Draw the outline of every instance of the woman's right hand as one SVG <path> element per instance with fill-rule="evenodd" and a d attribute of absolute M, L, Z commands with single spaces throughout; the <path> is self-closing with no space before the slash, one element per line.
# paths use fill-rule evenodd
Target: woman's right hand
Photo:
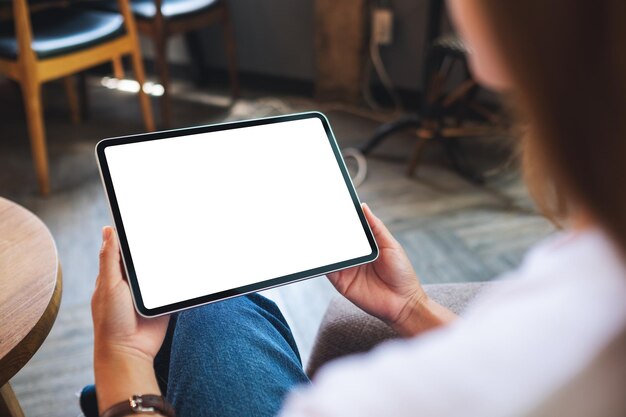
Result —
<path fill-rule="evenodd" d="M 379 248 L 379 255 L 377 259 L 370 263 L 327 274 L 328 278 L 338 291 L 357 306 L 366 312 L 384 321 L 401 332 L 417 309 L 426 302 L 427 297 L 411 264 L 404 250 L 381 221 L 372 212 L 367 205 L 363 204 L 364 213 L 371 228 Z"/>

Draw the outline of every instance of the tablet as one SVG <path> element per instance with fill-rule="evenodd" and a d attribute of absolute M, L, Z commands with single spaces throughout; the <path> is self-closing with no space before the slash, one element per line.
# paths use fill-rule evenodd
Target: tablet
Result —
<path fill-rule="evenodd" d="M 327 119 L 322 113 L 310 112 L 283 116 L 105 139 L 96 145 L 96 156 L 119 240 L 124 265 L 137 311 L 145 317 L 157 316 L 309 278 L 372 261 L 378 256 L 378 249 Z"/>

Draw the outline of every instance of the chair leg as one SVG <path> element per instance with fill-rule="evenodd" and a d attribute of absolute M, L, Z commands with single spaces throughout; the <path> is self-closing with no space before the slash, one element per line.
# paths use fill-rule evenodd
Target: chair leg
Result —
<path fill-rule="evenodd" d="M 70 75 L 63 78 L 66 96 L 70 110 L 71 114 L 71 120 L 73 124 L 79 124 L 81 119 L 80 110 L 80 106 L 76 89 L 73 76 Z"/>
<path fill-rule="evenodd" d="M 406 174 L 408 177 L 412 177 L 415 172 L 421 156 L 422 155 L 422 151 L 424 147 L 428 140 L 427 138 L 418 138 L 418 141 L 416 143 L 408 165 L 407 167 Z"/>
<path fill-rule="evenodd" d="M 125 73 L 121 56 L 117 56 L 112 61 L 114 77 L 118 79 L 122 79 L 125 77 Z"/>
<path fill-rule="evenodd" d="M 24 417 L 24 414 L 18 401 L 8 381 L 4 386 L 0 387 L 0 415 L 10 417 Z"/>
<path fill-rule="evenodd" d="M 161 121 L 164 128 L 169 128 L 171 124 L 171 108 L 170 93 L 169 71 L 166 52 L 167 38 L 162 34 L 158 34 L 154 37 L 154 41 L 156 56 L 157 70 L 158 70 L 161 83 L 164 89 L 164 93 L 160 100 L 161 106 Z"/>
<path fill-rule="evenodd" d="M 143 119 L 146 131 L 150 132 L 155 130 L 154 120 L 152 110 L 150 99 L 147 94 L 143 90 L 143 86 L 145 82 L 145 73 L 141 55 L 138 49 L 134 49 L 131 53 L 134 75 L 140 86 L 138 94 L 140 102 Z"/>
<path fill-rule="evenodd" d="M 38 81 L 31 78 L 25 78 L 21 83 L 30 140 L 35 168 L 41 194 L 45 196 L 50 192 L 48 159 L 46 142 L 44 124 L 44 118 L 41 97 L 41 85 Z"/>
<path fill-rule="evenodd" d="M 231 92 L 233 100 L 239 98 L 240 91 L 238 73 L 237 65 L 236 46 L 234 31 L 230 15 L 230 11 L 227 3 L 224 3 L 224 10 L 223 27 L 225 43 L 225 48 L 227 56 L 229 69 L 229 75 L 231 86 Z"/>
<path fill-rule="evenodd" d="M 207 87 L 209 80 L 206 70 L 207 69 L 206 56 L 202 47 L 201 31 L 197 30 L 192 30 L 184 34 L 184 37 L 192 67 L 194 81 L 197 87 Z"/>
<path fill-rule="evenodd" d="M 90 116 L 89 109 L 89 101 L 88 92 L 87 77 L 85 72 L 80 72 L 78 76 L 79 93 L 80 113 L 83 120 L 87 120 Z"/>

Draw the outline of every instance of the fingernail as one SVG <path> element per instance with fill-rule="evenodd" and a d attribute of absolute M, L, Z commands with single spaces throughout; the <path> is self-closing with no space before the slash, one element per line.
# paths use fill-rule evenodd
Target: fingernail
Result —
<path fill-rule="evenodd" d="M 102 228 L 102 234 L 103 242 L 104 242 L 108 241 L 111 235 L 111 228 L 106 226 Z"/>
<path fill-rule="evenodd" d="M 369 216 L 371 216 L 375 218 L 378 218 L 367 203 L 363 203 L 363 209 L 369 213 Z"/>

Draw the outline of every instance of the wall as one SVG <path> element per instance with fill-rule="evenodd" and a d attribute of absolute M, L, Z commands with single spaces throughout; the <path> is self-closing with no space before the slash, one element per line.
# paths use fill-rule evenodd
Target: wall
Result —
<path fill-rule="evenodd" d="M 237 41 L 240 71 L 310 81 L 315 79 L 314 42 L 314 0 L 230 0 Z M 413 90 L 419 89 L 420 72 L 428 0 L 392 0 L 395 15 L 394 44 L 382 48 L 381 54 L 393 81 L 400 87 Z M 215 27 L 205 31 L 209 64 L 212 68 L 225 68 L 225 60 L 222 42 L 221 28 Z M 182 63 L 188 62 L 186 49 L 182 39 L 176 38 L 169 45 L 170 61 Z"/>

